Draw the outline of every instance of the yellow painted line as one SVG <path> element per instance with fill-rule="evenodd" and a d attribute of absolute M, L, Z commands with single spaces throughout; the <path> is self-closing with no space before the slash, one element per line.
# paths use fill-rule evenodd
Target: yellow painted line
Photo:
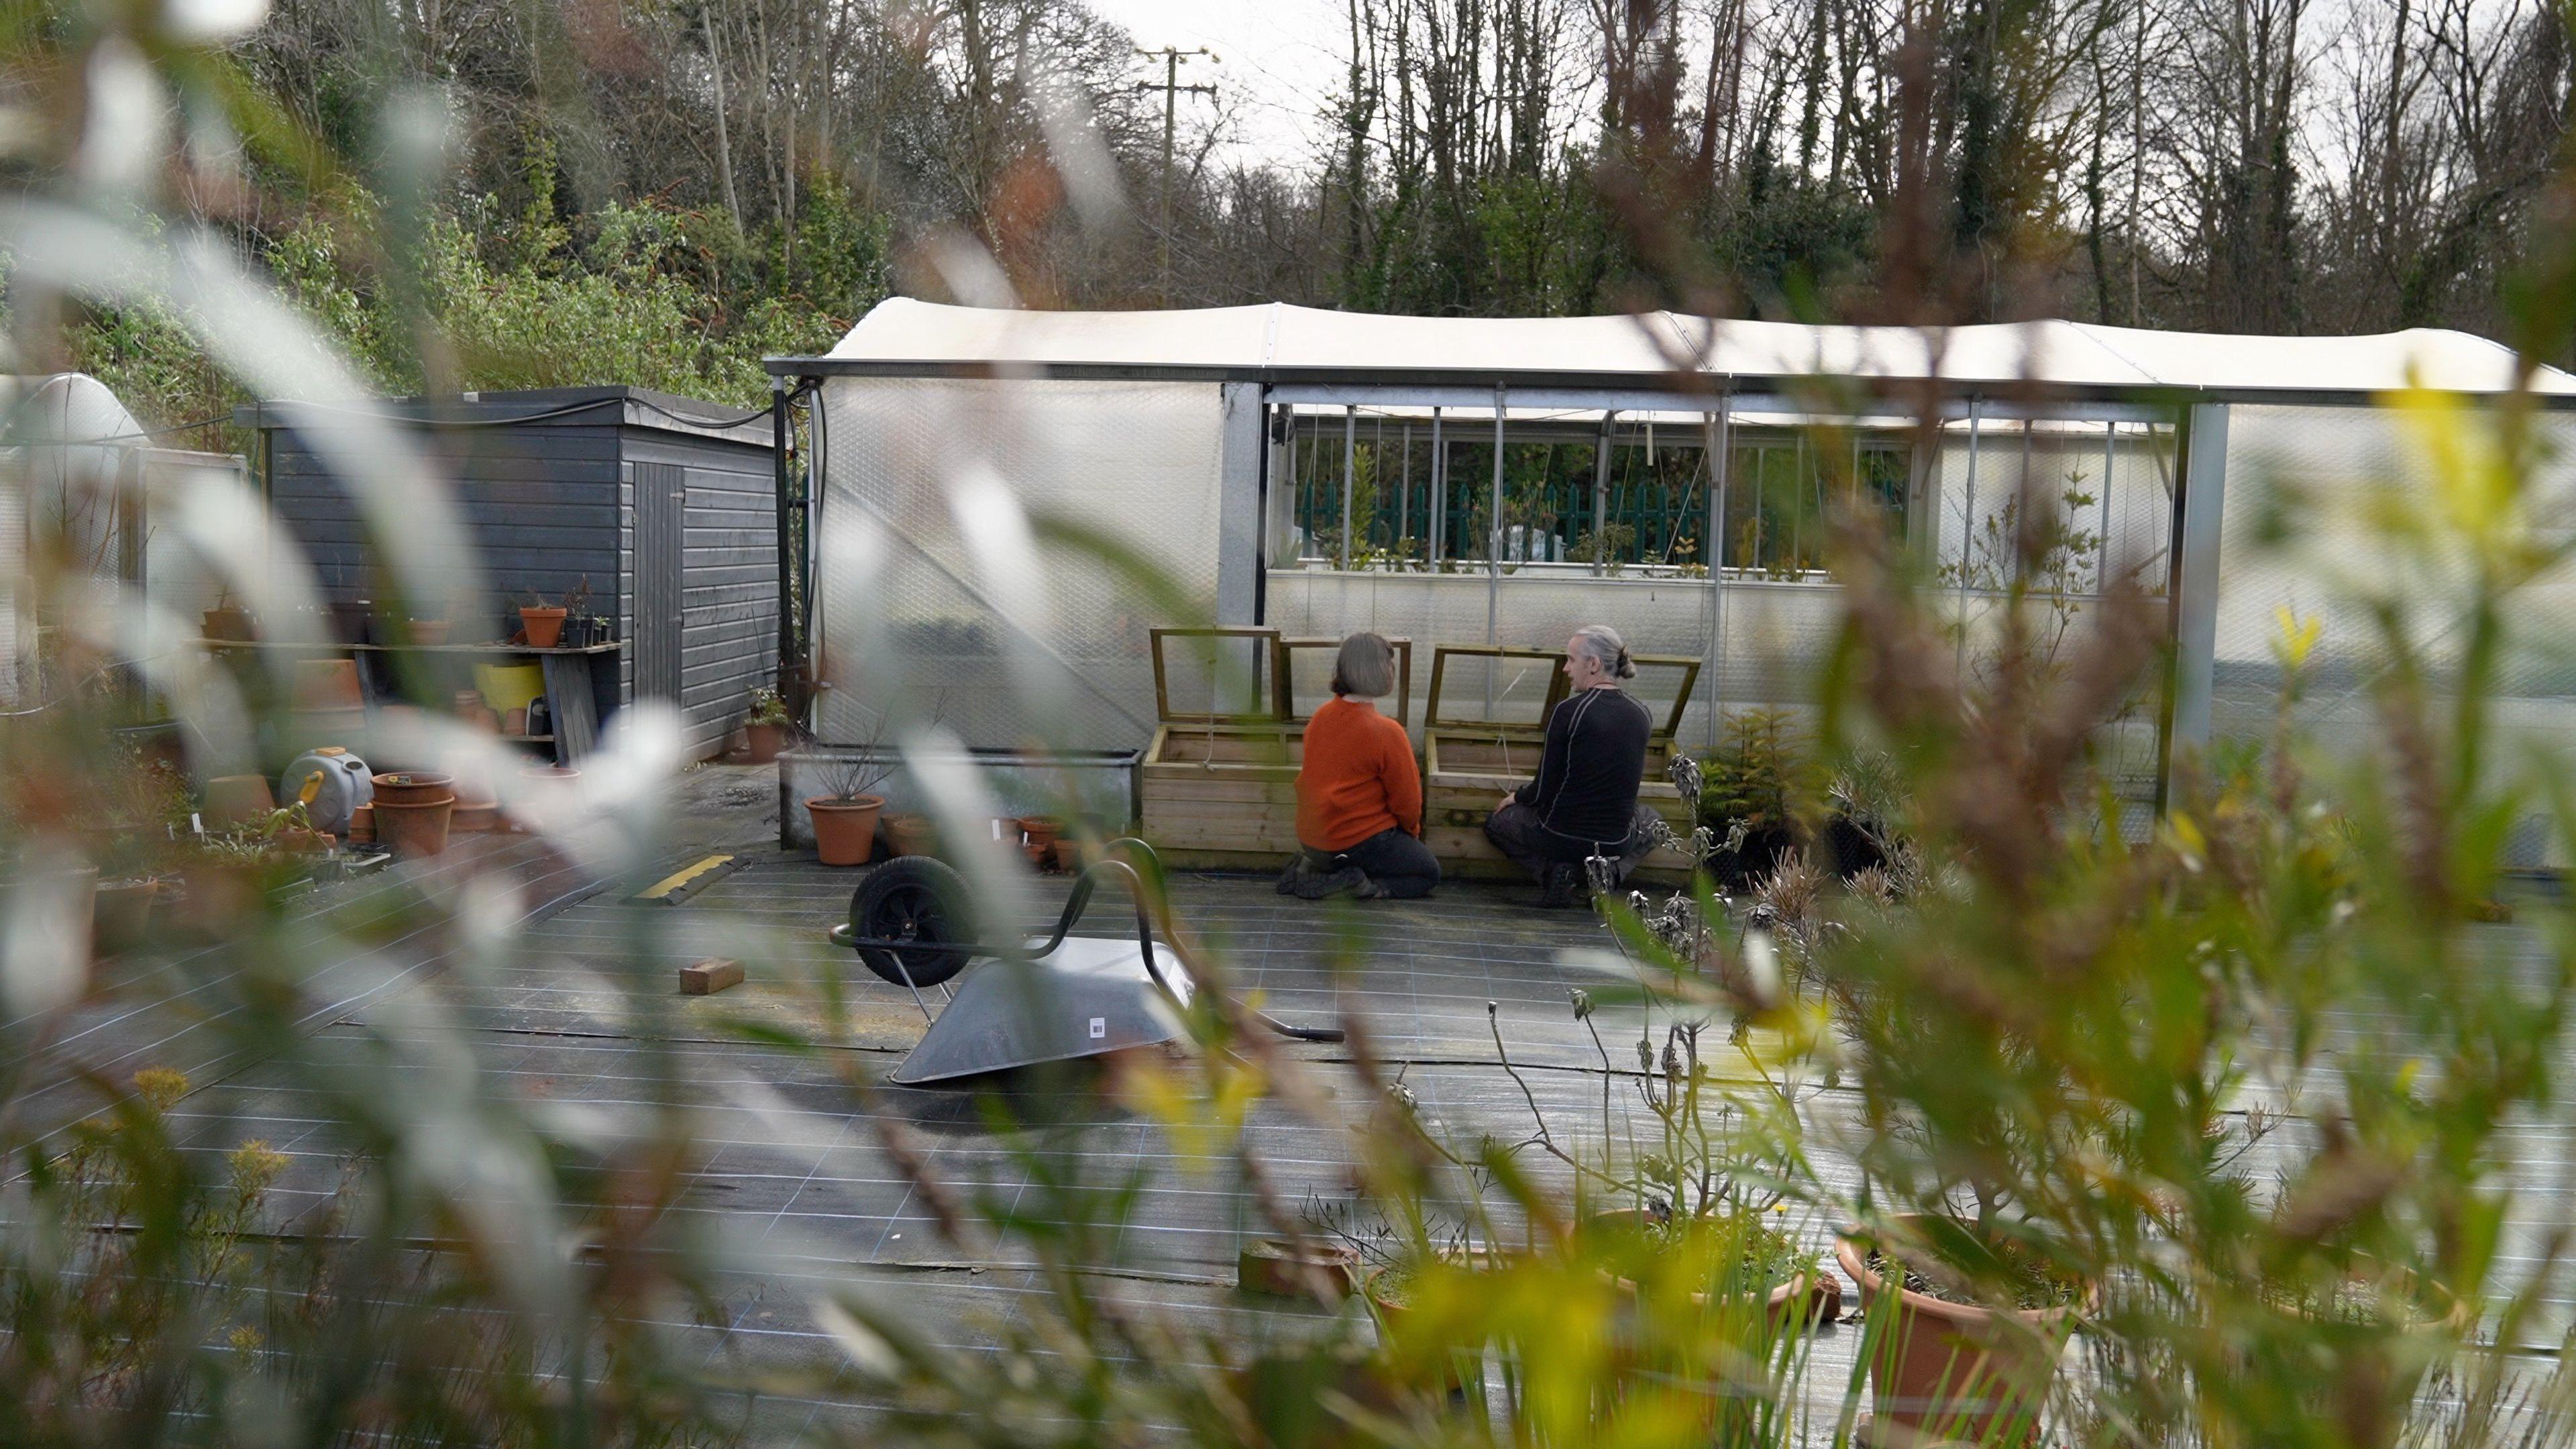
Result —
<path fill-rule="evenodd" d="M 638 894 L 634 900 L 661 900 L 693 880 L 732 861 L 734 857 L 728 854 L 720 854 L 706 857 L 659 881 Z"/>

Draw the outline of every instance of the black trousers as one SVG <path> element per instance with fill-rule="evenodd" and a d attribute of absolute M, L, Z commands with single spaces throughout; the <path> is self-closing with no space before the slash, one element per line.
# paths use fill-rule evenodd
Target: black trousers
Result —
<path fill-rule="evenodd" d="M 1560 864 L 1580 865 L 1594 850 L 1592 843 L 1573 840 L 1545 830 L 1539 812 L 1514 800 L 1493 812 L 1484 827 L 1488 840 L 1506 857 L 1537 880 L 1544 883 L 1549 867 Z M 1622 881 L 1650 854 L 1663 833 L 1660 819 L 1652 807 L 1641 802 L 1636 807 L 1627 841 L 1603 853 L 1615 863 L 1618 879 Z"/>
<path fill-rule="evenodd" d="M 1309 849 L 1305 852 L 1313 866 L 1328 872 L 1346 866 L 1358 868 L 1385 890 L 1388 898 L 1411 899 L 1427 896 L 1439 883 L 1442 875 L 1437 860 L 1419 838 L 1397 828 L 1383 831 L 1339 852 L 1325 852 Z"/>

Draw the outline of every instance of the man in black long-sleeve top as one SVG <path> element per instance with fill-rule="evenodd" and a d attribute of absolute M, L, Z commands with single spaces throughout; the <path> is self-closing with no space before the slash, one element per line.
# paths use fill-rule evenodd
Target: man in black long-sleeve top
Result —
<path fill-rule="evenodd" d="M 1594 624 L 1577 631 L 1568 641 L 1564 668 L 1573 688 L 1550 713 L 1538 777 L 1504 798 L 1484 827 L 1489 840 L 1506 856 L 1543 883 L 1542 905 L 1574 905 L 1588 898 L 1583 861 L 1596 854 L 1613 861 L 1622 880 L 1659 842 L 1658 818 L 1637 797 L 1654 722 L 1649 708 L 1620 689 L 1619 680 L 1634 677 L 1635 669 L 1617 632 Z"/>

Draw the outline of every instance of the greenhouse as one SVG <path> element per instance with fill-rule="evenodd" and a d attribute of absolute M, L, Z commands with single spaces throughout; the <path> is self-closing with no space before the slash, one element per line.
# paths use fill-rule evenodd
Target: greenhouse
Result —
<path fill-rule="evenodd" d="M 2576 379 L 2465 333 L 2419 330 L 2362 338 L 2211 337 L 2049 321 L 1925 330 L 1700 319 L 1671 313 L 1570 319 L 1398 318 L 1270 306 L 1148 313 L 1010 313 L 890 299 L 823 357 L 771 361 L 782 395 L 813 398 L 812 656 L 823 685 L 810 723 L 824 745 L 869 743 L 890 718 L 929 710 L 971 747 L 1111 753 L 1141 749 L 1157 727 L 1151 629 L 1176 623 L 1100 562 L 1059 548 L 1066 531 L 1106 534 L 1207 620 L 1313 638 L 1371 628 L 1414 644 L 1554 647 L 1581 622 L 1612 622 L 1638 652 L 1700 661 L 1676 738 L 1705 747 L 1737 710 L 1803 708 L 1841 614 L 1824 544 L 1837 519 L 1870 518 L 1945 602 L 1963 669 L 2007 596 L 2045 610 L 2062 633 L 2114 595 L 2144 596 L 2168 618 L 2175 664 L 2152 695 L 2131 701 L 2103 748 L 2127 799 L 2157 800 L 2174 749 L 2272 728 L 2279 611 L 2325 618 L 2302 709 L 2329 737 L 2374 670 L 2352 593 L 2319 591 L 2316 567 L 2402 587 L 2404 568 L 2338 552 L 2338 526 L 2431 477 L 2421 419 L 2458 416 L 2480 448 L 2528 416 L 2542 498 L 2553 497 Z M 2576 661 L 2533 657 L 2512 669 L 2505 727 L 2552 743 L 2576 739 Z M 1528 712 L 1548 685 L 1546 667 L 1488 658 L 1448 682 L 1450 711 Z M 2053 509 L 2061 527 L 2035 569 L 2014 545 L 2022 508 Z M 2310 506 L 2303 536 L 2280 538 L 2278 504 L 2294 495 Z M 1037 527 L 1034 541 L 992 505 L 1007 498 Z"/>

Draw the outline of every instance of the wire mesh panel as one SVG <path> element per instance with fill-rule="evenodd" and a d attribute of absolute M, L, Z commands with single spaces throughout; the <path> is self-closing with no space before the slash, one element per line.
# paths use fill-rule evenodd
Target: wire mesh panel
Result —
<path fill-rule="evenodd" d="M 971 746 L 1118 749 L 1142 747 L 1155 727 L 1149 628 L 1190 621 L 1155 605 L 1090 549 L 1048 541 L 1051 522 L 1112 541 L 1203 619 L 1212 618 L 1217 578 L 1221 394 L 1215 384 L 958 379 L 837 379 L 825 387 L 826 492 L 818 525 L 817 640 L 829 683 L 815 714 L 825 744 L 875 739 L 889 719 L 937 717 Z"/>
<path fill-rule="evenodd" d="M 2212 742 L 2267 739 L 2274 727 L 2284 677 L 2277 647 L 2284 616 L 2322 626 L 2305 664 L 2295 719 L 2325 757 L 2352 759 L 2378 737 L 2376 689 L 2395 661 L 2384 619 L 2395 619 L 2437 697 L 2449 687 L 2468 637 L 2467 592 L 2475 564 L 2445 520 L 2481 482 L 2474 460 L 2501 442 L 2498 419 L 2474 412 L 2451 417 L 2465 467 L 2440 468 L 2405 410 L 2237 406 L 2230 413 L 2212 684 Z M 2523 586 L 2510 598 L 2492 708 L 2496 765 L 2514 768 L 2533 750 L 2576 759 L 2576 642 L 2562 622 L 2576 613 L 2576 574 L 2562 566 Z M 2534 542 L 2563 541 L 2576 526 L 2576 419 L 2545 414 L 2530 421 L 2538 437 L 2527 508 Z M 2522 864 L 2538 863 L 2544 834 L 2527 823 L 2516 850 Z"/>

